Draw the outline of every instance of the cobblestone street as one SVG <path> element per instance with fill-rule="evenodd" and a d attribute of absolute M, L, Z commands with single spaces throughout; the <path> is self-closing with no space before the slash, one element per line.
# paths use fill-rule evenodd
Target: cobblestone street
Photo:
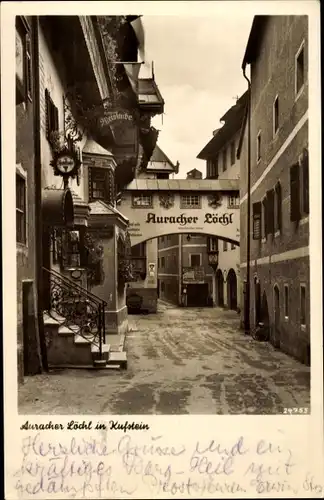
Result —
<path fill-rule="evenodd" d="M 239 316 L 235 312 L 208 308 L 181 309 L 160 302 L 158 314 L 129 316 L 132 329 L 127 336 L 126 347 L 128 358 L 128 370 L 122 371 L 58 370 L 49 374 L 27 377 L 25 383 L 19 390 L 19 412 L 29 414 L 270 414 L 283 413 L 285 408 L 307 408 L 309 403 L 310 369 L 275 349 L 269 344 L 255 341 L 239 330 Z"/>

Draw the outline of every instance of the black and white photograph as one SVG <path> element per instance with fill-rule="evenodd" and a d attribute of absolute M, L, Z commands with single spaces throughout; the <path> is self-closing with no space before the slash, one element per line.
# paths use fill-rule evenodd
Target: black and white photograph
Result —
<path fill-rule="evenodd" d="M 14 243 L 4 257 L 3 268 L 15 267 L 13 284 L 5 280 L 11 293 L 10 331 L 5 331 L 13 347 L 5 348 L 6 365 L 17 382 L 10 394 L 17 411 L 24 461 L 29 453 L 46 457 L 56 445 L 49 441 L 47 454 L 35 452 L 34 422 L 47 422 L 46 433 L 57 440 L 60 417 L 74 416 L 70 428 L 80 435 L 93 429 L 106 429 L 105 421 L 126 440 L 152 428 L 150 417 L 174 416 L 175 420 L 197 416 L 205 434 L 217 426 L 210 417 L 283 418 L 288 434 L 277 442 L 294 443 L 303 418 L 309 418 L 321 408 L 321 390 L 314 392 L 314 365 L 321 366 L 321 305 L 313 306 L 320 296 L 321 261 L 315 250 L 321 246 L 319 136 L 311 138 L 321 122 L 310 110 L 320 99 L 315 52 L 313 2 L 268 2 L 270 9 L 261 9 L 262 2 L 178 2 L 121 2 L 93 2 L 94 8 L 81 2 L 52 3 L 23 2 L 9 19 L 15 52 L 10 83 L 2 86 L 2 101 L 15 99 L 11 166 L 5 162 L 3 244 Z M 302 472 L 303 486 L 289 484 L 289 467 L 302 456 L 302 448 L 290 449 L 280 476 L 281 486 L 259 485 L 266 465 L 249 465 L 239 486 L 215 486 L 214 490 L 198 482 L 163 489 L 157 475 L 171 478 L 171 461 L 164 473 L 156 461 L 149 485 L 143 478 L 143 490 L 106 486 L 105 498 L 168 493 L 201 496 L 254 493 L 323 496 L 324 483 Z M 232 474 L 223 454 L 242 457 L 257 425 L 246 426 L 241 422 L 229 453 L 213 445 L 195 444 L 196 455 L 217 451 L 226 465 L 190 464 L 190 470 L 216 482 L 217 474 Z M 20 495 L 60 493 L 70 498 L 70 489 L 43 486 L 43 475 L 38 488 L 18 481 L 10 498 Z M 256 454 L 267 453 L 274 464 L 282 444 L 264 444 L 271 433 L 259 435 Z M 80 490 L 74 490 L 74 498 L 94 498 L 97 485 Z M 126 470 L 131 485 L 135 464 Z M 18 477 L 26 477 L 27 466 L 22 465 Z M 134 460 L 147 452 L 134 450 Z M 246 487 L 248 474 L 257 474 Z M 9 185 L 14 189 L 9 201 Z"/>

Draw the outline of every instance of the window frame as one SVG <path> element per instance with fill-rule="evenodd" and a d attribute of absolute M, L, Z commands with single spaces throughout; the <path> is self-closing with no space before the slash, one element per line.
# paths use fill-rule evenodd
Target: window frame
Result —
<path fill-rule="evenodd" d="M 228 208 L 235 209 L 240 208 L 240 198 L 239 194 L 235 195 L 236 196 L 229 194 L 228 197 Z M 234 201 L 234 203 L 232 205 L 231 200 L 232 198 Z"/>
<path fill-rule="evenodd" d="M 230 146 L 230 164 L 232 167 L 235 163 L 236 157 L 236 147 L 235 140 L 232 140 Z"/>
<path fill-rule="evenodd" d="M 15 28 L 16 32 L 20 37 L 22 42 L 23 60 L 23 73 L 22 82 L 17 73 L 17 67 L 16 70 L 16 103 L 19 104 L 29 101 L 32 102 L 33 92 L 32 63 L 32 53 L 31 38 L 30 33 L 31 29 L 29 24 L 25 16 L 16 16 Z M 18 93 L 20 94 L 18 97 Z"/>
<path fill-rule="evenodd" d="M 46 138 L 52 147 L 52 136 L 51 138 L 52 133 L 59 131 L 59 110 L 52 99 L 51 94 L 48 88 L 45 88 L 45 106 L 46 134 Z"/>
<path fill-rule="evenodd" d="M 208 236 L 207 247 L 208 252 L 218 252 L 219 250 L 219 239 L 216 237 L 214 237 L 210 236 L 209 238 Z"/>
<path fill-rule="evenodd" d="M 223 252 L 226 252 L 228 249 L 227 243 L 229 243 L 225 240 L 223 240 Z"/>
<path fill-rule="evenodd" d="M 189 267 L 201 267 L 202 265 L 202 254 L 200 253 L 190 253 L 189 256 L 189 265 L 190 263 Z M 196 265 L 196 266 L 192 264 L 192 257 L 195 256 L 199 256 L 199 265 Z"/>
<path fill-rule="evenodd" d="M 222 151 L 222 155 L 223 171 L 224 173 L 227 169 L 227 149 L 225 146 Z"/>
<path fill-rule="evenodd" d="M 262 220 L 262 201 L 259 201 L 252 204 L 252 211 L 253 223 L 252 232 L 253 238 L 251 238 L 255 241 L 261 241 L 262 239 L 262 225 L 263 227 Z M 259 224 L 259 232 L 257 232 L 256 224 L 258 220 Z"/>
<path fill-rule="evenodd" d="M 27 210 L 28 204 L 28 191 L 27 172 L 22 168 L 21 164 L 16 164 L 16 203 L 15 201 L 16 209 L 16 244 L 17 248 L 28 248 L 28 208 Z M 24 183 L 24 211 L 17 207 L 17 178 L 20 178 Z M 24 241 L 18 241 L 17 236 L 17 210 L 22 213 L 23 213 L 24 217 Z"/>
<path fill-rule="evenodd" d="M 180 208 L 183 209 L 200 209 L 201 207 L 201 195 L 191 194 L 182 194 L 180 198 Z M 196 197 L 198 202 L 197 206 L 196 204 L 184 202 L 184 197 L 188 198 L 192 197 L 190 198 Z"/>
<path fill-rule="evenodd" d="M 304 38 L 300 45 L 298 50 L 295 55 L 295 98 L 296 100 L 300 96 L 303 91 L 305 84 L 305 40 Z M 302 51 L 303 53 L 303 82 L 300 88 L 299 89 L 297 88 L 298 78 L 298 60 L 301 53 Z"/>
<path fill-rule="evenodd" d="M 134 193 L 132 193 L 132 208 L 137 208 L 141 209 L 142 208 L 146 209 L 149 208 L 153 208 L 153 195 L 151 194 L 145 194 L 145 192 L 136 192 L 136 194 Z M 134 200 L 136 199 L 134 198 L 144 198 L 144 197 L 148 198 L 149 203 L 147 204 L 136 204 Z"/>
<path fill-rule="evenodd" d="M 279 95 L 277 94 L 273 102 L 273 138 L 274 138 L 278 135 L 279 129 Z M 277 108 L 277 121 L 276 118 L 276 106 Z M 276 120 L 277 122 L 277 129 L 276 126 Z M 277 107 L 276 105 L 277 103 Z"/>

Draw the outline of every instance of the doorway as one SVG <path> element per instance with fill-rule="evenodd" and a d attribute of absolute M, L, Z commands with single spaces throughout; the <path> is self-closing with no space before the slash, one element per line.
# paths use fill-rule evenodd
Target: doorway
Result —
<path fill-rule="evenodd" d="M 277 285 L 275 285 L 274 290 L 274 332 L 273 341 L 274 345 L 276 348 L 280 348 L 280 298 L 279 289 Z"/>
<path fill-rule="evenodd" d="M 261 290 L 260 283 L 256 277 L 254 282 L 255 288 L 255 325 L 259 325 L 258 324 L 261 320 Z"/>
<path fill-rule="evenodd" d="M 216 284 L 217 302 L 217 306 L 222 307 L 224 306 L 224 281 L 222 272 L 219 268 L 216 273 Z"/>
<path fill-rule="evenodd" d="M 227 281 L 228 301 L 228 307 L 232 310 L 236 310 L 237 308 L 237 280 L 235 271 L 232 269 L 230 269 L 227 276 Z"/>
<path fill-rule="evenodd" d="M 208 283 L 204 283 L 200 284 L 187 284 L 187 307 L 207 307 L 208 303 L 208 299 L 209 293 Z"/>

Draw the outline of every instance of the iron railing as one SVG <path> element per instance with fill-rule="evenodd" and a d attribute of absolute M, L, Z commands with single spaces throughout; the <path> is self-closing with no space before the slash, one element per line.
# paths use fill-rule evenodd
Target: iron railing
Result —
<path fill-rule="evenodd" d="M 91 344 L 96 345 L 99 349 L 100 360 L 102 357 L 102 347 L 105 340 L 105 310 L 106 302 L 73 281 L 55 271 L 43 267 L 44 281 L 48 283 L 49 287 L 49 306 L 46 312 L 49 316 L 58 321 L 60 325 L 69 328 L 74 331 L 73 326 L 79 327 L 77 334 L 84 338 Z"/>

